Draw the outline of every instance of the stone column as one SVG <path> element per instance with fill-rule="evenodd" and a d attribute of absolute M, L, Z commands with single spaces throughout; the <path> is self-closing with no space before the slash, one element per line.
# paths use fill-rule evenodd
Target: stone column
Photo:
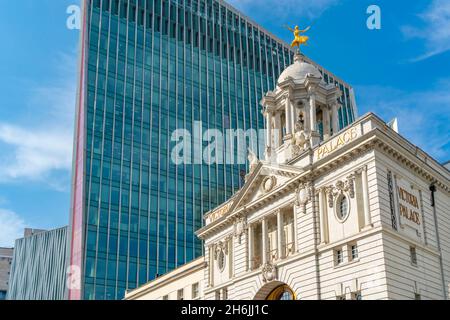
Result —
<path fill-rule="evenodd" d="M 310 124 L 310 115 L 309 108 L 310 110 L 309 102 L 307 99 L 303 99 L 302 101 L 305 118 L 304 116 L 304 131 L 308 133 L 311 131 Z"/>
<path fill-rule="evenodd" d="M 297 115 L 295 103 L 291 100 L 290 102 L 291 108 L 291 120 L 292 132 L 294 135 L 295 131 L 295 128 L 298 117 Z"/>
<path fill-rule="evenodd" d="M 311 146 L 313 147 L 317 146 L 320 142 L 320 135 L 318 130 L 317 129 L 316 108 L 316 97 L 314 93 L 310 94 L 310 118 L 311 138 Z"/>
<path fill-rule="evenodd" d="M 316 126 L 316 99 L 315 94 L 311 94 L 310 97 L 310 110 L 309 114 L 310 118 L 310 127 L 311 131 L 317 131 Z"/>
<path fill-rule="evenodd" d="M 212 287 L 214 286 L 214 248 L 215 250 L 214 245 L 213 245 L 209 247 L 209 286 Z"/>
<path fill-rule="evenodd" d="M 279 210 L 277 212 L 277 243 L 278 259 L 280 259 L 284 258 L 283 245 L 283 217 L 282 212 L 283 211 Z"/>
<path fill-rule="evenodd" d="M 325 190 L 321 189 L 318 191 L 319 199 L 318 199 L 320 226 L 320 244 L 325 244 L 327 243 L 327 239 L 326 232 L 327 231 L 326 226 L 326 214 L 327 212 L 325 208 L 325 202 L 324 191 Z"/>
<path fill-rule="evenodd" d="M 229 259 L 228 257 L 229 262 L 228 267 L 229 265 L 229 277 L 232 278 L 234 274 L 234 260 L 233 243 L 234 237 L 232 236 L 230 236 L 228 240 L 228 251 Z"/>
<path fill-rule="evenodd" d="M 329 106 L 326 106 L 322 108 L 323 124 L 323 128 L 324 140 L 325 140 L 329 139 L 331 135 L 330 128 L 330 113 L 328 107 Z"/>
<path fill-rule="evenodd" d="M 266 115 L 266 123 L 267 137 L 266 135 L 267 140 L 266 143 L 268 148 L 272 148 L 272 112 L 267 112 Z"/>
<path fill-rule="evenodd" d="M 335 135 L 339 132 L 338 117 L 338 106 L 337 102 L 335 103 L 333 103 L 331 107 L 332 107 L 332 123 L 333 135 Z"/>
<path fill-rule="evenodd" d="M 296 251 L 297 253 L 299 249 L 298 246 L 298 233 L 297 216 L 297 209 L 294 205 L 293 212 L 293 231 L 294 249 L 294 254 Z"/>
<path fill-rule="evenodd" d="M 271 112 L 267 112 L 266 115 L 266 139 L 267 155 L 266 153 L 267 159 L 269 158 L 272 151 L 272 144 L 273 139 L 272 134 L 273 136 L 272 129 L 272 114 Z"/>
<path fill-rule="evenodd" d="M 369 201 L 368 187 L 367 166 L 364 166 L 361 171 L 362 181 L 363 204 L 364 208 L 364 212 L 365 226 L 364 228 L 368 228 L 372 227 L 372 226 Z"/>
<path fill-rule="evenodd" d="M 262 221 L 262 259 L 262 263 L 264 266 L 267 262 L 267 245 L 268 235 L 267 226 L 267 222 L 266 218 L 263 218 Z"/>
<path fill-rule="evenodd" d="M 253 225 L 249 224 L 248 226 L 247 235 L 248 257 L 248 266 L 247 270 L 249 271 L 253 269 L 253 245 L 254 241 L 253 236 Z"/>
<path fill-rule="evenodd" d="M 275 116 L 275 127 L 274 134 L 275 132 L 274 143 L 274 147 L 275 149 L 279 147 L 281 145 L 282 137 L 282 130 L 281 117 L 280 113 L 276 113 Z"/>
<path fill-rule="evenodd" d="M 287 93 L 285 96 L 285 111 L 286 129 L 286 134 L 288 135 L 292 134 L 292 122 L 291 115 L 292 117 L 291 110 L 291 105 L 290 101 L 289 96 Z"/>

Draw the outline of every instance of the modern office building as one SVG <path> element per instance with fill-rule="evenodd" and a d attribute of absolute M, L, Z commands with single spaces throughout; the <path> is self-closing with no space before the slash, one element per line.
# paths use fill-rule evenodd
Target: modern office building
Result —
<path fill-rule="evenodd" d="M 204 129 L 260 129 L 266 126 L 258 105 L 265 92 L 274 89 L 280 72 L 293 61 L 293 53 L 287 44 L 223 1 L 209 0 L 134 0 L 84 0 L 83 5 L 78 98 L 76 115 L 71 215 L 70 227 L 71 237 L 70 265 L 81 268 L 81 284 L 69 291 L 69 299 L 122 299 L 127 289 L 132 289 L 202 255 L 204 247 L 194 234 L 202 225 L 203 214 L 230 198 L 242 185 L 249 164 L 193 164 L 175 165 L 169 156 L 175 143 L 171 138 L 174 130 L 182 128 L 192 133 L 198 120 Z M 352 87 L 317 65 L 326 83 L 338 86 L 342 91 L 339 122 L 341 128 L 355 121 L 356 111 Z M 193 140 L 192 145 L 202 144 Z"/>
<path fill-rule="evenodd" d="M 16 240 L 7 296 L 7 300 L 63 300 L 67 298 L 66 273 L 68 265 L 68 226 L 54 230 L 48 231 L 25 229 L 24 238 Z"/>
<path fill-rule="evenodd" d="M 336 106 L 336 88 L 325 84 L 319 72 L 296 55 L 295 62 L 284 71 L 275 90 L 268 92 L 261 103 L 265 118 L 270 128 L 266 145 L 268 151 L 264 158 L 252 160 L 245 184 L 231 199 L 205 215 L 205 226 L 196 233 L 204 241 L 205 256 L 126 294 L 126 300 L 189 300 L 389 300 L 444 300 L 450 297 L 450 172 L 418 147 L 412 144 L 374 114 L 366 114 L 344 129 L 338 132 L 338 114 Z M 324 122 L 324 141 L 319 141 L 318 121 Z M 278 134 L 283 134 L 283 139 L 277 139 Z"/>
<path fill-rule="evenodd" d="M 13 248 L 0 248 L 0 300 L 5 300 L 6 298 L 10 276 L 10 273 L 13 256 L 14 250 Z"/>

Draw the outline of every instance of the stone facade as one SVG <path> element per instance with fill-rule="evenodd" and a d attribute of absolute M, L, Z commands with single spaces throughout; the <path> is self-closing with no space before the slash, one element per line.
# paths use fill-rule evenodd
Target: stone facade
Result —
<path fill-rule="evenodd" d="M 262 103 L 268 129 L 266 158 L 253 162 L 244 186 L 233 198 L 205 216 L 205 226 L 196 233 L 205 243 L 204 267 L 197 269 L 198 277 L 203 276 L 201 299 L 327 299 L 447 299 L 449 295 L 450 273 L 450 172 L 424 152 L 399 135 L 374 114 L 367 114 L 340 132 L 336 131 L 337 109 L 340 93 L 336 88 L 324 85 L 319 73 L 308 71 L 312 68 L 298 56 L 295 63 L 284 72 L 275 91 L 268 93 Z M 139 299 L 162 297 L 164 282 L 152 282 L 139 289 Z M 176 277 L 183 288 L 193 284 L 184 277 L 185 272 L 179 268 L 167 278 Z M 134 299 L 137 293 L 129 292 L 125 299 Z"/>

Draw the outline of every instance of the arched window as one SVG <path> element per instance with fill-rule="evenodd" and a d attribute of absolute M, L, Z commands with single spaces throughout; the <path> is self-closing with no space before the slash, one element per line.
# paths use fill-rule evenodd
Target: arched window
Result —
<path fill-rule="evenodd" d="M 276 288 L 267 296 L 266 300 L 296 300 L 296 296 L 292 289 L 287 285 L 281 285 Z"/>

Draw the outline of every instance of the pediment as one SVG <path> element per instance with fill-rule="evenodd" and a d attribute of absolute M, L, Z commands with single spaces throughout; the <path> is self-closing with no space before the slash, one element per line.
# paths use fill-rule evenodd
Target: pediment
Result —
<path fill-rule="evenodd" d="M 304 172 L 302 168 L 290 165 L 274 165 L 260 161 L 260 164 L 255 168 L 253 172 L 248 175 L 247 180 L 242 189 L 235 195 L 233 204 L 229 210 L 229 214 L 230 214 L 252 203 L 265 196 L 275 192 L 290 182 L 291 180 Z"/>

